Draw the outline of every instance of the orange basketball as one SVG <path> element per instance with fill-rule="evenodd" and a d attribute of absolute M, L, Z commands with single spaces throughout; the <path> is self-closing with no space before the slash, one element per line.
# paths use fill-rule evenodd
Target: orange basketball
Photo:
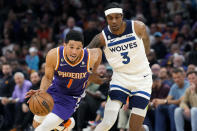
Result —
<path fill-rule="evenodd" d="M 35 94 L 30 98 L 29 103 L 29 107 L 32 113 L 39 116 L 44 116 L 48 114 L 48 113 L 52 111 L 54 104 L 54 103 L 53 99 L 51 95 L 45 92 L 40 92 Z"/>

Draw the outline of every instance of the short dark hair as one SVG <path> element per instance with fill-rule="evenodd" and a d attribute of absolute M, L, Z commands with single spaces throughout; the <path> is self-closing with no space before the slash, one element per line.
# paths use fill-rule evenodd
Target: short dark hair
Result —
<path fill-rule="evenodd" d="M 8 62 L 5 62 L 1 65 L 7 65 L 11 66 L 12 65 Z"/>
<path fill-rule="evenodd" d="M 120 4 L 119 4 L 115 2 L 111 2 L 113 3 L 109 3 L 105 8 L 105 10 L 107 10 L 113 8 L 121 8 Z"/>
<path fill-rule="evenodd" d="M 84 41 L 83 34 L 81 32 L 73 30 L 70 30 L 67 34 L 65 39 L 65 43 L 68 43 L 70 39 L 71 40 L 83 42 L 82 43 L 84 46 Z"/>
<path fill-rule="evenodd" d="M 178 73 L 182 73 L 183 74 L 184 73 L 183 70 L 182 70 L 179 68 L 174 68 L 172 72 L 173 73 L 177 74 Z"/>
<path fill-rule="evenodd" d="M 187 73 L 187 77 L 191 74 L 195 74 L 197 77 L 197 71 L 191 71 Z"/>

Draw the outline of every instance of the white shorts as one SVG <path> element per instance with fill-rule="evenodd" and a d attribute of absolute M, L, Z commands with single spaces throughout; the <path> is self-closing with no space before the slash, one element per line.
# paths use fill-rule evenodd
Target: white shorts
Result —
<path fill-rule="evenodd" d="M 148 99 L 150 98 L 151 91 L 152 87 L 152 73 L 145 73 L 141 75 L 136 75 L 134 76 L 129 74 L 117 72 L 113 72 L 112 81 L 111 79 L 110 86 L 110 91 L 113 90 L 119 90 L 129 95 L 130 96 L 136 95 L 144 97 Z"/>
<path fill-rule="evenodd" d="M 109 95 L 111 99 L 112 100 L 116 100 L 121 101 L 124 105 L 126 102 L 128 96 L 129 98 L 129 109 L 133 110 L 130 112 L 133 113 L 143 116 L 145 116 L 147 111 L 147 108 L 146 108 L 149 102 L 151 94 L 152 84 L 152 73 L 146 73 L 141 75 L 135 76 L 130 75 L 125 73 L 114 72 L 112 77 L 112 81 L 110 83 L 110 88 Z"/>

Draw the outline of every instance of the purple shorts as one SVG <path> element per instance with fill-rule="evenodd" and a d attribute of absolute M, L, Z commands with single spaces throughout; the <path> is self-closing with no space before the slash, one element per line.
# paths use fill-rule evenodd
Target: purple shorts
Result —
<path fill-rule="evenodd" d="M 66 120 L 70 118 L 75 111 L 79 104 L 78 98 L 74 98 L 73 96 L 64 95 L 58 92 L 57 91 L 55 88 L 51 88 L 51 87 L 46 91 L 53 97 L 54 101 L 54 107 L 52 111 L 55 114 L 64 120 Z"/>

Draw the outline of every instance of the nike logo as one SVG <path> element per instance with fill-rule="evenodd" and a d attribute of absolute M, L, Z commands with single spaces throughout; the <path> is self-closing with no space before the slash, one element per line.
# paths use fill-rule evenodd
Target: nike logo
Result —
<path fill-rule="evenodd" d="M 115 40 L 116 39 L 112 39 L 111 41 L 110 39 L 110 42 L 114 42 Z"/>
<path fill-rule="evenodd" d="M 145 75 L 144 74 L 144 78 L 148 76 L 149 74 Z"/>
<path fill-rule="evenodd" d="M 64 66 L 68 64 L 60 64 L 60 66 Z"/>
<path fill-rule="evenodd" d="M 126 37 L 128 37 L 133 36 L 131 34 L 127 34 Z"/>
<path fill-rule="evenodd" d="M 85 65 L 80 65 L 80 67 L 88 67 Z"/>

